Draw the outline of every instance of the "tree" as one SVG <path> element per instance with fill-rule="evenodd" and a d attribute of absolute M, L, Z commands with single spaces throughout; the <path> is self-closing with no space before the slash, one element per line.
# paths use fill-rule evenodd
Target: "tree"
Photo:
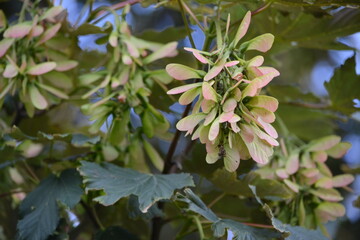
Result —
<path fill-rule="evenodd" d="M 86 0 L 76 22 L 70 22 L 67 10 L 57 1 L 24 0 L 16 14 L 12 15 L 5 6 L 0 12 L 0 95 L 1 117 L 0 121 L 1 231 L 6 239 L 42 240 L 47 239 L 214 239 L 327 239 L 329 234 L 324 224 L 345 215 L 345 207 L 341 202 L 352 181 L 360 169 L 338 165 L 352 144 L 341 140 L 339 122 L 358 127 L 359 121 L 354 113 L 359 112 L 356 103 L 360 98 L 360 79 L 355 70 L 355 57 L 351 57 L 336 68 L 330 80 L 324 84 L 328 94 L 319 98 L 311 92 L 307 74 L 319 60 L 328 59 L 328 50 L 356 50 L 338 39 L 360 31 L 359 1 L 320 1 L 286 0 L 253 1 L 169 0 L 164 2 L 132 0 L 107 4 L 102 1 Z M 153 14 L 164 20 L 169 11 L 175 24 L 159 32 L 147 27 L 140 30 L 128 17 L 136 18 L 133 7 L 157 6 Z M 80 45 L 85 36 L 95 36 L 94 46 L 103 50 L 90 50 Z M 197 43 L 201 34 L 205 38 L 201 47 Z M 110 16 L 113 22 L 103 22 Z"/>

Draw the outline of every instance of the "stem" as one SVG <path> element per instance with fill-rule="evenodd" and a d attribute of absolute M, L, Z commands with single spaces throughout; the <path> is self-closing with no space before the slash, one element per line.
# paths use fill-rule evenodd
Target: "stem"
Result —
<path fill-rule="evenodd" d="M 26 162 L 27 161 L 24 161 L 24 165 L 26 169 L 30 175 L 31 178 L 34 182 L 38 184 L 40 181 L 36 174 L 34 172 L 31 168 Z"/>
<path fill-rule="evenodd" d="M 193 217 L 195 222 L 198 229 L 200 240 L 206 239 L 205 238 L 205 237 L 202 225 L 200 221 L 198 216 L 195 216 Z"/>
<path fill-rule="evenodd" d="M 181 3 L 184 8 L 191 17 L 196 23 L 203 32 L 205 32 L 205 29 L 204 28 L 198 20 L 195 15 L 189 7 L 188 7 L 184 1 L 180 0 Z"/>
<path fill-rule="evenodd" d="M 268 2 L 259 8 L 251 12 L 252 17 L 253 16 L 262 12 L 268 8 L 272 3 L 272 1 L 270 1 Z"/>
<path fill-rule="evenodd" d="M 24 0 L 24 2 L 21 9 L 19 17 L 19 22 L 23 22 L 25 18 L 26 8 L 28 6 L 29 2 L 29 0 Z"/>
<path fill-rule="evenodd" d="M 127 0 L 113 5 L 109 7 L 111 9 L 115 11 L 116 10 L 118 10 L 124 7 L 129 4 L 130 5 L 132 5 L 140 2 L 143 0 Z M 100 18 L 100 19 L 110 14 L 107 10 L 102 10 L 97 13 L 95 17 L 96 18 Z M 99 21 L 99 19 L 98 20 L 95 21 Z"/>
<path fill-rule="evenodd" d="M 209 203 L 207 207 L 210 208 L 214 205 L 226 195 L 226 193 L 224 192 L 222 193 L 211 202 Z"/>
<path fill-rule="evenodd" d="M 193 48 L 196 48 L 195 43 L 191 34 L 191 31 L 185 14 L 183 5 L 181 1 L 182 0 L 178 0 L 178 4 L 180 8 L 180 10 L 183 20 L 185 27 L 187 31 L 190 42 Z"/>
<path fill-rule="evenodd" d="M 178 166 L 173 162 L 172 161 L 173 156 L 174 154 L 181 135 L 181 131 L 177 130 L 171 143 L 167 154 L 165 160 L 165 164 L 164 168 L 162 172 L 164 174 L 172 173 L 176 172 Z M 190 104 L 188 105 L 187 105 L 182 115 L 182 118 L 185 118 L 189 113 L 192 105 Z"/>
<path fill-rule="evenodd" d="M 94 209 L 94 208 L 89 207 L 84 201 L 85 200 L 81 200 L 80 203 L 89 216 L 91 220 L 95 226 L 97 228 L 103 230 L 105 229 L 100 220 Z"/>

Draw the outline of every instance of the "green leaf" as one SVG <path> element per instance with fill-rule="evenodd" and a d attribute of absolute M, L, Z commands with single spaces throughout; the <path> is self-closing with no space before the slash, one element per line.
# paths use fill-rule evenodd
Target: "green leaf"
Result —
<path fill-rule="evenodd" d="M 274 228 L 278 231 L 284 235 L 282 236 L 289 240 L 305 240 L 310 239 L 319 240 L 323 240 L 327 239 L 321 232 L 317 230 L 318 231 L 308 229 L 298 226 L 293 226 L 286 224 L 283 223 L 279 220 L 275 218 L 273 213 L 271 209 L 268 205 L 263 203 L 259 197 L 258 198 L 257 193 L 261 193 L 261 191 L 257 191 L 257 187 L 250 185 L 251 190 L 255 196 L 256 199 L 266 212 L 271 221 L 272 224 Z"/>
<path fill-rule="evenodd" d="M 151 110 L 146 109 L 145 110 L 141 117 L 142 126 L 143 131 L 148 138 L 152 138 L 154 134 L 154 120 L 150 111 Z"/>
<path fill-rule="evenodd" d="M 139 208 L 139 204 L 138 197 L 131 195 L 129 198 L 127 206 L 127 209 L 129 213 L 129 217 L 133 219 L 143 218 L 144 219 L 149 220 L 155 217 L 164 217 L 164 213 L 160 210 L 156 204 L 151 206 L 147 212 L 145 213 L 141 212 Z"/>
<path fill-rule="evenodd" d="M 41 76 L 51 85 L 59 88 L 66 89 L 71 89 L 73 86 L 72 80 L 69 76 L 64 73 L 55 71 L 51 71 Z"/>
<path fill-rule="evenodd" d="M 37 83 L 38 86 L 43 89 L 47 91 L 60 98 L 65 99 L 69 99 L 69 96 L 68 96 L 63 92 L 57 89 L 47 85 L 41 83 Z"/>
<path fill-rule="evenodd" d="M 178 42 L 171 42 L 169 43 L 168 43 L 157 50 L 155 51 L 144 59 L 143 62 L 144 64 L 148 64 L 162 58 L 169 57 L 175 57 L 173 56 L 177 55 L 177 50 L 176 50 Z"/>
<path fill-rule="evenodd" d="M 313 152 L 320 151 L 324 151 L 330 149 L 340 143 L 341 139 L 341 137 L 334 135 L 330 135 L 332 136 L 327 136 L 322 138 L 311 141 L 308 145 L 307 151 Z"/>
<path fill-rule="evenodd" d="M 280 235 L 275 232 L 269 230 L 261 229 L 250 227 L 235 221 L 228 219 L 221 219 L 216 222 L 212 225 L 212 229 L 214 232 L 214 236 L 217 237 L 222 237 L 225 233 L 227 229 L 231 231 L 234 234 L 233 239 L 238 240 L 266 240 L 274 238 L 279 236 Z"/>
<path fill-rule="evenodd" d="M 290 236 L 285 239 L 288 240 L 310 240 L 308 239 L 315 240 L 327 240 L 328 238 L 323 235 L 320 231 L 321 230 L 313 230 L 298 226 L 292 226 L 287 224 L 285 225 L 284 226 L 286 231 L 290 233 Z"/>
<path fill-rule="evenodd" d="M 208 208 L 200 198 L 189 189 L 185 189 L 184 191 L 186 195 L 178 194 L 176 200 L 187 204 L 186 210 L 195 212 L 201 215 L 213 223 L 212 228 L 215 237 L 220 237 L 224 235 L 227 228 L 233 233 L 236 240 L 252 240 L 263 239 L 263 240 L 275 237 L 279 237 L 279 234 L 270 230 L 264 230 L 251 227 L 244 225 L 244 224 L 227 219 L 221 219 L 216 216 L 213 211 Z"/>
<path fill-rule="evenodd" d="M 138 35 L 137 36 L 137 37 L 148 41 L 166 43 L 173 41 L 176 41 L 184 38 L 187 37 L 188 33 L 185 27 L 170 27 L 160 32 L 152 30 L 147 30 Z"/>
<path fill-rule="evenodd" d="M 334 133 L 334 130 L 336 126 L 334 122 L 336 116 L 327 112 L 309 108 L 300 106 L 288 105 L 284 104 L 280 104 L 279 108 L 277 111 L 277 113 L 286 124 L 289 131 L 302 139 L 307 140 L 312 140 L 317 138 L 326 136 Z M 274 126 L 279 129 L 277 125 Z M 274 123 L 277 124 L 277 122 Z"/>
<path fill-rule="evenodd" d="M 189 189 L 184 189 L 185 196 L 181 194 L 177 194 L 176 196 L 176 200 L 188 204 L 187 208 L 185 209 L 188 211 L 192 211 L 201 215 L 205 218 L 212 222 L 215 222 L 219 220 L 219 219 L 213 211 L 207 207 L 205 203 L 195 194 Z"/>
<path fill-rule="evenodd" d="M 273 84 L 269 86 L 268 85 L 267 89 L 271 95 L 281 102 L 290 102 L 311 103 L 320 103 L 320 99 L 315 96 L 311 93 L 303 93 L 299 87 L 288 85 L 281 85 Z"/>
<path fill-rule="evenodd" d="M 271 199 L 275 198 L 288 199 L 293 197 L 293 193 L 283 184 L 275 180 L 269 179 L 261 179 L 259 175 L 253 172 L 248 174 L 242 179 L 238 179 L 236 173 L 231 173 L 223 169 L 217 169 L 210 180 L 216 187 L 229 194 L 238 195 L 252 198 L 253 194 L 247 185 L 254 185 L 258 190 L 258 196 L 262 198 L 266 198 Z"/>
<path fill-rule="evenodd" d="M 320 49 L 332 49 L 345 50 L 350 48 L 343 44 L 341 44 L 336 40 L 340 37 L 347 36 L 357 32 L 360 30 L 360 13 L 355 9 L 343 8 L 343 9 L 331 15 L 333 16 L 326 15 L 320 18 L 311 14 L 300 12 L 295 16 L 291 16 L 297 19 L 289 28 L 288 22 L 290 18 L 286 18 L 282 21 L 286 22 L 285 29 L 280 33 L 283 41 L 287 41 L 293 45 L 296 45 L 302 47 Z M 314 3 L 320 1 L 316 0 Z"/>
<path fill-rule="evenodd" d="M 106 162 L 103 166 L 90 162 L 82 161 L 82 166 L 78 169 L 83 177 L 84 175 L 84 182 L 86 185 L 86 190 L 104 190 L 105 194 L 97 197 L 93 200 L 95 200 L 106 206 L 111 205 L 118 201 L 120 199 L 132 195 L 138 196 L 140 209 L 144 214 L 157 201 L 165 199 L 170 199 L 176 189 L 180 189 L 189 186 L 194 186 L 192 178 L 189 174 L 182 173 L 180 174 L 156 175 L 140 173 L 131 169 L 123 168 L 117 166 Z"/>
<path fill-rule="evenodd" d="M 352 57 L 345 62 L 340 68 L 336 69 L 333 76 L 329 82 L 323 83 L 328 91 L 331 102 L 331 107 L 336 110 L 342 112 L 346 114 L 350 114 L 360 109 L 354 107 L 355 103 L 354 104 L 354 99 L 360 99 L 360 88 L 354 86 L 360 86 L 360 76 L 356 75 L 355 68 L 355 57 Z"/>
<path fill-rule="evenodd" d="M 31 101 L 35 107 L 41 110 L 43 110 L 47 108 L 48 107 L 48 103 L 47 101 L 36 86 L 32 84 L 30 84 L 29 87 L 29 92 Z"/>
<path fill-rule="evenodd" d="M 70 208 L 74 207 L 80 200 L 83 191 L 80 186 L 81 184 L 81 179 L 78 173 L 75 169 L 67 169 L 61 173 L 59 177 L 51 175 L 40 183 L 40 185 L 24 199 L 20 206 L 20 213 L 23 217 L 18 223 L 17 227 L 19 236 L 19 239 L 34 240 L 45 240 L 48 236 L 54 232 L 58 224 L 59 218 L 59 212 L 58 201 Z"/>
<path fill-rule="evenodd" d="M 5 15 L 3 11 L 1 9 L 0 11 L 0 29 L 5 28 L 7 24 L 7 20 Z"/>
<path fill-rule="evenodd" d="M 145 151 L 149 157 L 154 166 L 160 171 L 162 171 L 164 167 L 164 161 L 160 155 L 156 150 L 150 143 L 145 140 L 144 139 L 143 144 Z"/>

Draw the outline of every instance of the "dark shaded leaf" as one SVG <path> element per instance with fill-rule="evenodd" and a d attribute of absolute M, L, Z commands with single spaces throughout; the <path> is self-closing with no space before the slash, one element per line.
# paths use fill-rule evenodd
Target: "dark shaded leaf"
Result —
<path fill-rule="evenodd" d="M 185 28 L 186 27 L 176 27 L 178 28 L 172 27 L 170 27 L 160 32 L 152 30 L 147 30 L 143 32 L 136 36 L 138 37 L 145 40 L 149 41 L 165 43 L 182 39 L 186 37 L 188 33 L 187 32 Z"/>
<path fill-rule="evenodd" d="M 182 173 L 180 174 L 156 175 L 146 174 L 135 171 L 131 169 L 122 168 L 112 164 L 106 163 L 102 166 L 90 162 L 82 161 L 82 166 L 78 169 L 83 177 L 84 175 L 84 182 L 87 190 L 104 190 L 106 194 L 93 199 L 106 206 L 111 205 L 118 201 L 121 198 L 133 195 L 138 196 L 140 210 L 145 213 L 157 201 L 165 199 L 170 199 L 176 189 L 180 189 L 187 186 L 194 186 L 192 178 L 189 174 Z"/>
<path fill-rule="evenodd" d="M 149 220 L 155 217 L 163 217 L 164 215 L 164 213 L 160 210 L 156 204 L 151 206 L 147 212 L 145 213 L 141 212 L 141 211 L 139 208 L 139 204 L 138 197 L 131 195 L 129 198 L 127 208 L 129 213 L 129 217 L 133 219 L 141 218 Z"/>
<path fill-rule="evenodd" d="M 60 176 L 51 175 L 40 183 L 38 187 L 26 197 L 20 206 L 20 213 L 23 218 L 18 223 L 17 227 L 19 235 L 19 239 L 34 240 L 42 240 L 46 238 L 55 231 L 59 220 L 59 214 L 58 201 L 70 208 L 74 207 L 80 200 L 83 191 L 80 186 L 81 184 L 81 179 L 78 173 L 75 169 L 69 169 L 62 172 Z"/>
<path fill-rule="evenodd" d="M 260 176 L 255 173 L 250 173 L 242 179 L 238 179 L 236 173 L 231 173 L 223 169 L 216 170 L 211 179 L 214 185 L 223 191 L 229 194 L 239 195 L 248 197 L 252 197 L 253 194 L 248 186 L 253 185 L 260 189 L 258 192 L 259 196 L 263 198 L 276 198 L 287 199 L 292 197 L 293 193 L 283 184 L 275 180 L 265 179 L 261 179 Z"/>
<path fill-rule="evenodd" d="M 354 104 L 354 99 L 360 99 L 360 82 L 360 76 L 357 76 L 355 70 L 355 57 L 352 57 L 345 62 L 340 68 L 336 69 L 333 76 L 329 82 L 325 82 L 324 84 L 329 93 L 331 101 L 332 107 L 336 110 L 342 112 L 346 114 L 350 114 L 360 109 L 354 107 L 355 103 Z"/>
<path fill-rule="evenodd" d="M 277 233 L 270 230 L 254 228 L 229 219 L 221 219 L 216 222 L 212 225 L 212 229 L 214 232 L 214 236 L 216 237 L 220 237 L 224 235 L 227 229 L 231 231 L 234 235 L 232 239 L 239 240 L 266 240 L 274 238 L 280 236 Z"/>

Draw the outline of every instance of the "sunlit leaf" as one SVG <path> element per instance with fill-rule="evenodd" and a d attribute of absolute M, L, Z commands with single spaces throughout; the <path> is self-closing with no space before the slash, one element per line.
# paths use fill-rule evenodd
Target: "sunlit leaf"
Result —
<path fill-rule="evenodd" d="M 35 85 L 31 84 L 30 86 L 29 84 L 29 93 L 31 101 L 36 108 L 42 110 L 47 108 L 48 107 L 48 103 L 44 96 L 41 94 L 39 90 Z"/>
<path fill-rule="evenodd" d="M 49 40 L 55 36 L 58 31 L 59 31 L 61 27 L 61 23 L 58 23 L 54 25 L 53 26 L 46 30 L 40 38 L 37 44 L 39 45 Z"/>
<path fill-rule="evenodd" d="M 256 50 L 262 52 L 266 52 L 271 48 L 274 41 L 274 37 L 272 34 L 268 33 L 261 35 L 249 41 L 242 44 L 241 43 L 240 49 L 244 51 L 252 50 Z"/>
<path fill-rule="evenodd" d="M 235 47 L 242 38 L 246 33 L 250 24 L 251 18 L 251 13 L 249 10 L 244 17 L 237 31 L 233 40 L 233 46 Z"/>
<path fill-rule="evenodd" d="M 56 62 L 56 66 L 55 70 L 61 72 L 70 70 L 78 66 L 78 62 L 73 60 L 68 60 L 64 61 L 60 61 Z"/>
<path fill-rule="evenodd" d="M 4 32 L 3 36 L 6 38 L 22 38 L 29 34 L 32 28 L 32 23 L 31 21 L 27 21 L 25 22 L 19 23 L 10 27 Z"/>
<path fill-rule="evenodd" d="M 32 75 L 41 75 L 49 72 L 55 69 L 57 65 L 56 64 L 55 62 L 44 62 L 31 67 L 27 70 L 27 74 Z"/>
<path fill-rule="evenodd" d="M 169 75 L 175 79 L 179 80 L 196 79 L 202 78 L 205 74 L 205 72 L 199 71 L 181 64 L 169 64 L 166 66 L 166 70 Z"/>
<path fill-rule="evenodd" d="M 167 57 L 172 57 L 176 56 L 177 52 L 176 47 L 177 49 L 177 42 L 170 42 L 148 56 L 143 60 L 144 64 L 148 64 L 162 58 Z"/>

